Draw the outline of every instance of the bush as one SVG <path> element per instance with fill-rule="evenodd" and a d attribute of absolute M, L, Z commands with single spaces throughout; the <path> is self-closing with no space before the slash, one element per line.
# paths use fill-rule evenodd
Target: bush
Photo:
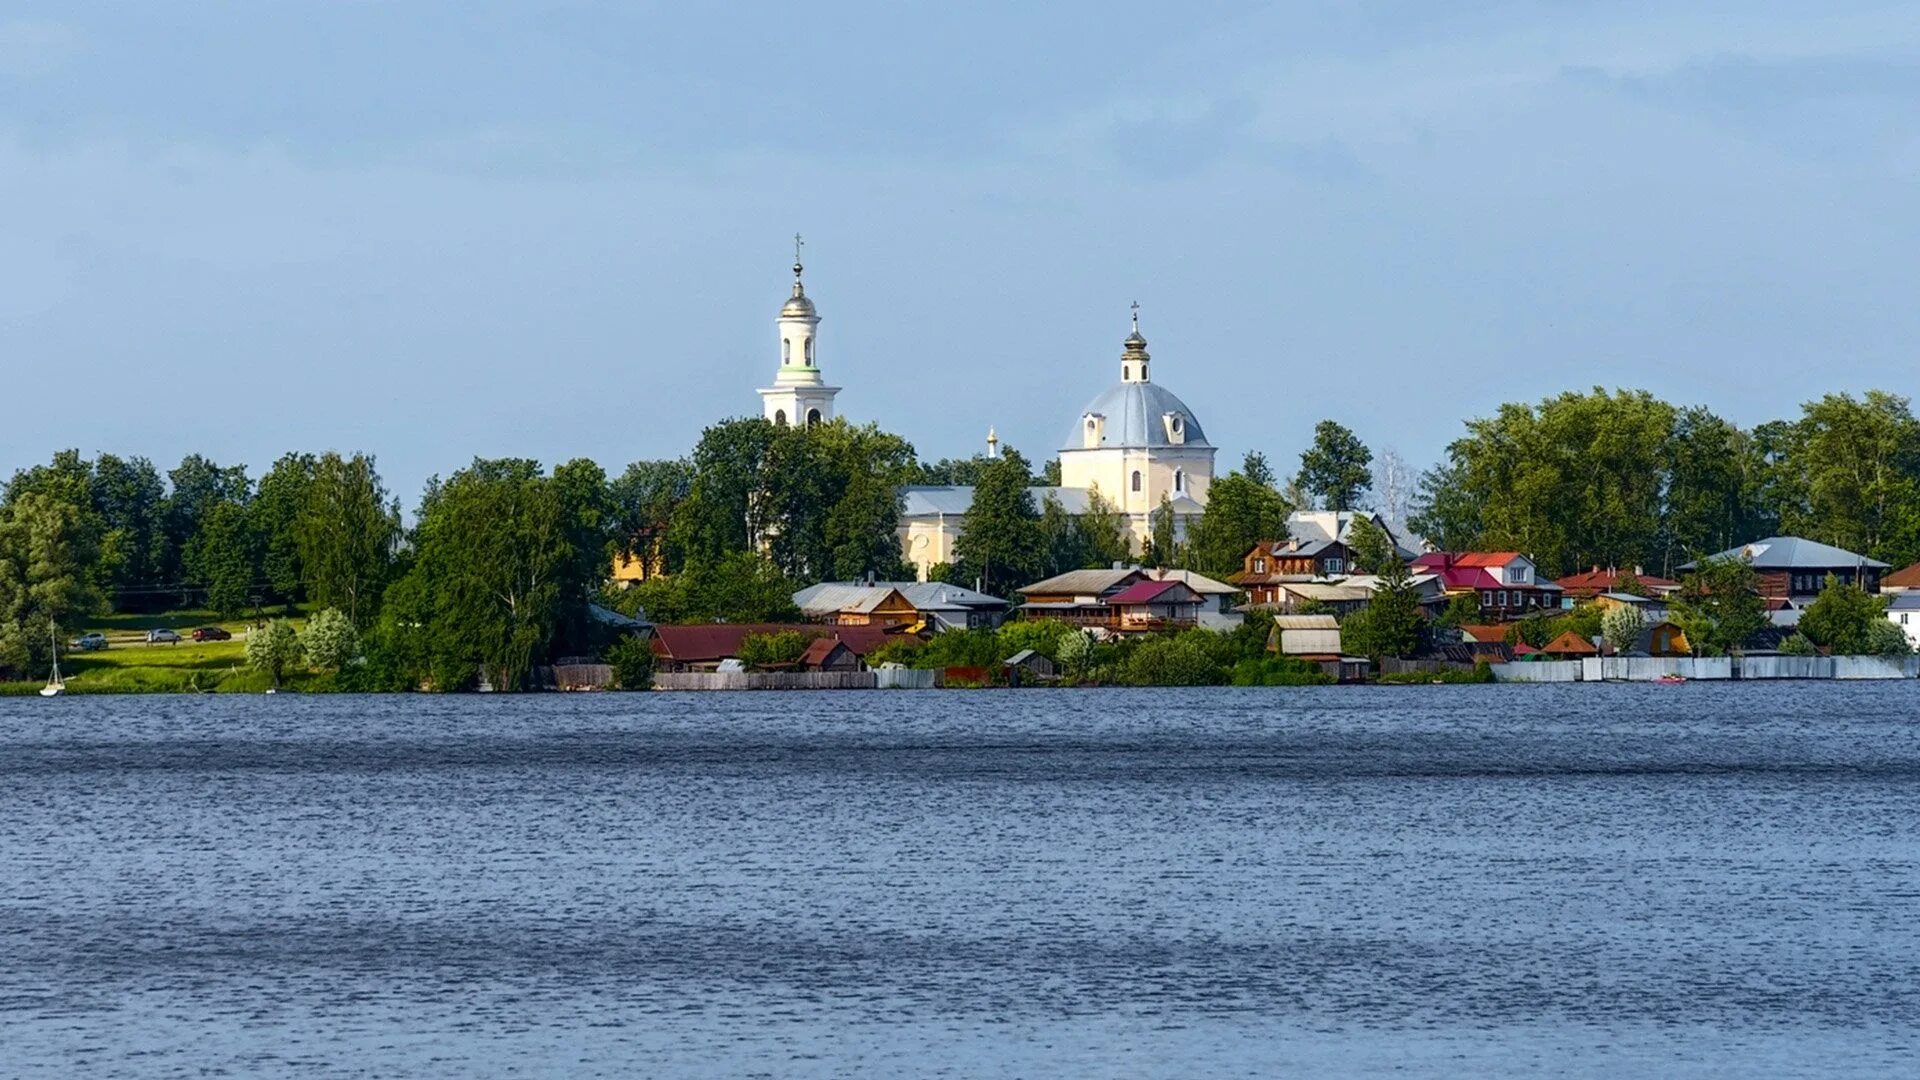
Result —
<path fill-rule="evenodd" d="M 307 657 L 312 666 L 323 671 L 339 672 L 361 656 L 359 635 L 352 621 L 342 612 L 333 608 L 327 608 L 313 615 L 309 621 L 303 638 Z"/>
<path fill-rule="evenodd" d="M 264 627 L 250 629 L 245 646 L 245 654 L 248 665 L 268 675 L 272 687 L 278 688 L 287 669 L 299 663 L 304 650 L 291 624 L 286 619 L 276 619 Z"/>
<path fill-rule="evenodd" d="M 1063 636 L 1057 646 L 1056 659 L 1063 675 L 1076 679 L 1085 677 L 1091 671 L 1095 649 L 1095 644 L 1090 634 L 1076 630 Z"/>
<path fill-rule="evenodd" d="M 634 634 L 627 634 L 620 637 L 604 650 L 603 657 L 611 667 L 616 685 L 624 690 L 644 690 L 650 688 L 654 667 L 654 654 L 648 639 Z"/>
<path fill-rule="evenodd" d="M 1782 640 L 1779 645 L 1779 651 L 1782 655 L 1800 657 L 1809 657 L 1818 655 L 1818 648 L 1807 636 L 1797 631 Z"/>
<path fill-rule="evenodd" d="M 1472 669 L 1454 669 L 1432 672 L 1406 672 L 1382 674 L 1377 681 L 1383 684 L 1474 684 L 1491 683 L 1495 681 L 1489 664 L 1483 661 L 1476 663 Z"/>
<path fill-rule="evenodd" d="M 1642 613 L 1636 605 L 1622 604 L 1605 610 L 1601 620 L 1602 634 L 1617 654 L 1622 654 L 1632 647 L 1645 626 L 1645 621 Z"/>
<path fill-rule="evenodd" d="M 1338 681 L 1322 670 L 1317 664 L 1293 657 L 1244 658 L 1234 665 L 1228 682 L 1235 686 L 1282 686 L 1327 685 Z"/>
<path fill-rule="evenodd" d="M 1201 642 L 1185 634 L 1176 637 L 1151 639 L 1136 645 L 1120 664 L 1120 681 L 1135 686 L 1192 686 L 1219 685 L 1225 682 L 1226 672 Z"/>
<path fill-rule="evenodd" d="M 1913 652 L 1904 630 L 1883 618 L 1870 625 L 1866 634 L 1867 651 L 1873 655 L 1888 657 L 1905 657 Z"/>
<path fill-rule="evenodd" d="M 1053 660 L 1058 660 L 1060 644 L 1075 629 L 1069 624 L 1059 619 L 1036 619 L 1007 622 L 998 631 L 1000 648 L 1007 657 L 1026 649 L 1030 649 Z"/>
<path fill-rule="evenodd" d="M 750 667 L 760 668 L 793 663 L 800 660 L 813 637 L 793 629 L 766 634 L 748 634 L 742 639 L 739 658 Z"/>

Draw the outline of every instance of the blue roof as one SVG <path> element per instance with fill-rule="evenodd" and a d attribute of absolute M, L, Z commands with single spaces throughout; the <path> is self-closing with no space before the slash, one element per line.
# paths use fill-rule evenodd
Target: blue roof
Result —
<path fill-rule="evenodd" d="M 1190 447 L 1211 448 L 1195 415 L 1174 393 L 1152 382 L 1121 382 L 1110 387 L 1091 401 L 1081 414 L 1097 414 L 1105 418 L 1102 448 Z M 1163 417 L 1170 413 L 1179 414 L 1186 434 L 1184 443 L 1175 444 L 1168 435 Z M 1079 418 L 1063 449 L 1068 451 L 1085 449 Z"/>
<path fill-rule="evenodd" d="M 1840 548 L 1799 537 L 1777 536 L 1759 540 L 1716 554 L 1710 558 L 1736 557 L 1743 559 L 1757 569 L 1819 570 L 1858 568 L 1887 569 L 1889 564 Z M 1690 562 L 1679 567 L 1683 571 L 1696 569 L 1699 562 Z"/>

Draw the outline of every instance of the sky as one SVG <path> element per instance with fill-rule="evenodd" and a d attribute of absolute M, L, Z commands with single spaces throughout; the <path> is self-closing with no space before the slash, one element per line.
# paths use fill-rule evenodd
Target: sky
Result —
<path fill-rule="evenodd" d="M 262 469 L 286 449 L 370 451 L 402 500 L 476 456 L 591 457 L 615 473 L 632 460 L 682 456 L 714 420 L 753 413 L 779 359 L 773 319 L 788 290 L 793 233 L 806 234 L 807 284 L 823 315 L 818 353 L 843 415 L 905 435 L 928 460 L 980 451 L 988 428 L 1038 461 L 1061 447 L 1085 403 L 1113 381 L 1134 300 L 1162 382 L 1195 411 L 1228 468 L 1256 449 L 1290 472 L 1316 421 L 1329 417 L 1424 468 L 1474 415 L 1574 388 L 1628 385 L 1755 424 L 1829 391 L 1916 390 L 1920 302 L 1920 12 L 1909 3 L 1353 3 L 648 3 L 320 2 L 155 4 L 10 1 L 0 22 L 0 475 L 69 448 L 146 455 L 167 469 L 189 451 Z"/>

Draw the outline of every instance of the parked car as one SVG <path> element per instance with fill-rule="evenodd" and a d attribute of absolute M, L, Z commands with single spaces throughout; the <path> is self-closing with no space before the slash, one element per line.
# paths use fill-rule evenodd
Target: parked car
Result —
<path fill-rule="evenodd" d="M 149 630 L 146 635 L 146 644 L 178 644 L 183 640 L 180 634 L 170 629 L 159 628 Z"/>
<path fill-rule="evenodd" d="M 70 642 L 70 648 L 80 651 L 90 651 L 103 650 L 108 647 L 108 642 L 104 634 L 96 632 L 86 634 L 81 637 Z"/>
<path fill-rule="evenodd" d="M 232 636 L 230 632 L 221 628 L 209 626 L 194 629 L 191 634 L 192 640 L 196 642 L 223 641 L 230 640 Z"/>

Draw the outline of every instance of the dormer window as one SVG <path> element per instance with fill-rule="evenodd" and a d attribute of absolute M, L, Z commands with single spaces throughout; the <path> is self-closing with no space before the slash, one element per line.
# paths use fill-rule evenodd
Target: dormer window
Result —
<path fill-rule="evenodd" d="M 1172 412 L 1163 415 L 1163 423 L 1169 442 L 1176 445 L 1184 443 L 1186 434 L 1184 418 L 1180 413 Z"/>
<path fill-rule="evenodd" d="M 1083 448 L 1096 448 L 1101 445 L 1104 437 L 1104 417 L 1096 413 L 1089 413 L 1083 417 Z"/>

